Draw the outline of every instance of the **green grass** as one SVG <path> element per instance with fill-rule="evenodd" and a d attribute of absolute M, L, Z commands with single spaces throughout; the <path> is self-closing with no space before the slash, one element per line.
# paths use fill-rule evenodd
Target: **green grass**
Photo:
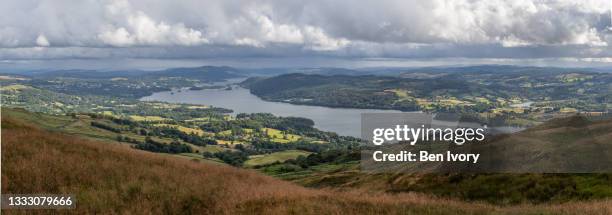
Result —
<path fill-rule="evenodd" d="M 270 164 L 278 161 L 282 162 L 287 160 L 296 158 L 301 155 L 306 156 L 310 154 L 310 152 L 303 151 L 299 150 L 286 150 L 288 151 L 277 152 L 269 154 L 261 155 L 250 156 L 249 158 L 250 159 L 245 162 L 245 166 L 251 167 L 253 166 Z"/>
<path fill-rule="evenodd" d="M 1 162 L 6 165 L 2 172 L 2 178 L 14 180 L 3 180 L 2 193 L 73 193 L 79 206 L 69 212 L 77 214 L 151 214 L 160 212 L 171 214 L 326 214 L 608 214 L 611 208 L 611 201 L 581 202 L 559 205 L 523 205 L 506 207 L 494 206 L 482 203 L 469 203 L 424 195 L 408 194 L 387 194 L 370 192 L 308 189 L 250 171 L 193 158 L 189 160 L 175 158 L 180 157 L 194 157 L 198 154 L 170 156 L 136 150 L 122 145 L 97 142 L 55 132 L 51 133 L 25 124 L 19 120 L 2 118 L 2 146 L 4 151 Z M 50 213 L 54 211 L 40 211 L 40 213 Z"/>
<path fill-rule="evenodd" d="M 227 165 L 227 164 L 220 160 L 216 158 L 203 158 L 201 154 L 195 153 L 181 153 L 179 154 L 174 154 L 171 156 L 175 156 L 181 158 L 185 158 L 190 159 L 196 161 L 214 164 L 223 165 Z"/>
<path fill-rule="evenodd" d="M 195 133 L 197 135 L 201 136 L 206 134 L 207 135 L 213 135 L 198 128 L 191 128 L 183 126 L 170 124 L 156 124 L 153 126 L 162 127 L 168 127 L 177 129 L 182 132 L 187 134 L 191 134 Z"/>
<path fill-rule="evenodd" d="M 12 85 L 11 85 L 0 87 L 0 90 L 13 90 L 11 91 L 26 89 L 31 88 L 31 87 L 23 85 L 18 84 L 14 84 Z"/>
<path fill-rule="evenodd" d="M 231 150 L 220 145 L 209 145 L 202 147 L 203 146 L 198 146 L 191 144 L 187 144 L 190 145 L 194 150 L 195 153 L 195 150 L 198 150 L 201 157 L 203 152 L 209 152 L 213 153 L 218 152 L 229 150 Z"/>
<path fill-rule="evenodd" d="M 131 115 L 130 118 L 131 119 L 135 121 L 163 121 L 168 119 L 158 116 L 145 116 Z"/>
<path fill-rule="evenodd" d="M 222 131 L 218 132 L 219 135 L 223 135 L 227 136 L 231 135 L 232 131 L 230 130 L 224 130 L 226 131 Z"/>
<path fill-rule="evenodd" d="M 222 145 L 226 145 L 231 146 L 238 144 L 244 144 L 242 145 L 246 144 L 245 142 L 238 140 L 231 141 L 227 140 L 216 140 L 218 144 Z"/>
<path fill-rule="evenodd" d="M 410 96 L 410 92 L 404 89 L 391 89 L 387 90 L 384 90 L 388 92 L 393 92 L 398 98 L 399 96 L 399 100 L 405 100 L 411 98 Z"/>
<path fill-rule="evenodd" d="M 328 163 L 312 166 L 306 169 L 301 168 L 301 167 L 289 164 L 280 164 L 268 166 L 259 170 L 269 175 L 286 180 L 289 180 L 303 185 L 310 186 L 317 186 L 321 185 L 312 181 L 317 181 L 328 176 L 330 176 L 334 173 L 343 171 L 354 170 L 359 168 L 359 161 L 350 161 L 352 162 L 340 163 Z M 295 171 L 288 171 L 293 170 Z"/>
<path fill-rule="evenodd" d="M 271 128 L 263 128 L 262 130 L 267 133 L 268 136 L 273 142 L 284 143 L 297 141 L 302 138 L 300 135 L 290 134 L 286 134 L 286 138 L 282 133 L 280 130 Z"/>
<path fill-rule="evenodd" d="M 74 134 L 82 135 L 95 138 L 104 139 L 115 140 L 119 134 L 110 131 L 95 127 L 91 126 L 91 122 L 95 121 L 87 118 L 79 119 L 63 127 L 62 130 L 67 133 Z M 104 122 L 105 124 L 119 126 L 107 120 L 95 120 L 100 122 Z"/>
<path fill-rule="evenodd" d="M 35 123 L 40 126 L 46 129 L 52 129 L 56 130 L 61 128 L 72 123 L 76 120 L 71 117 L 67 116 L 62 116 L 50 115 L 38 113 L 29 112 L 22 109 L 16 109 L 2 108 L 2 116 L 6 115 L 29 122 Z"/>

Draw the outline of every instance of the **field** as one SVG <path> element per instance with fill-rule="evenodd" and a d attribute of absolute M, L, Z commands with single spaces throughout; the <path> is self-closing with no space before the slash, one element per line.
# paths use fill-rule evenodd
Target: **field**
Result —
<path fill-rule="evenodd" d="M 284 143 L 290 142 L 297 141 L 302 138 L 300 137 L 302 136 L 291 134 L 287 134 L 285 135 L 279 130 L 271 128 L 264 128 L 263 130 L 268 136 L 270 138 L 275 142 Z"/>
<path fill-rule="evenodd" d="M 262 131 L 271 141 L 279 143 L 283 143 L 294 142 L 299 140 L 303 138 L 299 135 L 291 134 L 283 134 L 283 131 L 277 129 L 271 128 L 263 128 Z M 232 130 L 227 130 L 217 133 L 221 135 L 229 136 L 232 134 Z M 253 129 L 243 129 L 244 133 L 248 136 L 253 133 Z M 229 141 L 225 141 L 221 140 L 219 144 L 229 144 Z M 233 141 L 236 142 L 241 142 L 239 141 Z"/>
<path fill-rule="evenodd" d="M 162 118 L 164 117 L 154 116 L 143 116 L 133 115 L 129 117 L 135 121 L 163 121 L 168 119 Z"/>
<path fill-rule="evenodd" d="M 231 145 L 229 146 L 233 145 L 240 144 L 245 144 L 244 142 L 240 141 L 235 141 L 221 140 L 217 140 L 218 144 L 225 145 Z"/>
<path fill-rule="evenodd" d="M 297 150 L 288 150 L 286 151 L 278 152 L 262 155 L 258 155 L 250 156 L 249 159 L 245 163 L 246 166 L 250 166 L 263 165 L 270 164 L 278 161 L 281 162 L 285 161 L 289 159 L 293 159 L 296 158 L 301 155 L 306 156 L 310 154 L 311 153 L 303 151 Z"/>
<path fill-rule="evenodd" d="M 168 127 L 175 128 L 187 134 L 195 134 L 200 136 L 207 135 L 212 135 L 212 134 L 205 132 L 200 129 L 191 128 L 183 126 L 178 125 L 166 124 L 156 124 L 153 126 Z"/>
<path fill-rule="evenodd" d="M 363 75 L 362 76 L 348 75 L 327 76 L 318 74 L 286 74 L 263 78 L 252 78 L 244 81 L 241 85 L 265 100 L 298 104 L 333 107 L 387 109 L 413 111 L 468 113 L 493 113 L 527 101 L 534 103 L 520 111 L 504 111 L 513 116 L 528 119 L 536 119 L 540 122 L 547 121 L 549 115 L 562 115 L 566 112 L 601 112 L 609 109 L 609 85 L 612 75 L 604 72 L 572 71 L 556 68 L 542 68 L 522 67 L 502 68 L 494 66 L 476 66 L 467 68 L 446 68 L 435 71 L 426 71 L 433 77 L 425 78 L 409 78 L 413 75 L 423 73 L 418 71 L 408 71 L 400 73 L 400 77 Z M 509 69 L 506 73 L 501 74 L 500 69 Z"/>
<path fill-rule="evenodd" d="M 26 86 L 18 84 L 13 84 L 15 85 L 4 86 L 0 88 L 0 90 L 14 90 L 12 91 L 18 90 L 30 88 L 29 86 Z"/>
<path fill-rule="evenodd" d="M 76 195 L 78 208 L 61 212 L 80 214 L 102 213 L 135 214 L 165 213 L 170 214 L 316 214 L 352 214 L 361 213 L 384 214 L 588 214 L 609 214 L 612 210 L 612 201 L 581 202 L 552 205 L 520 205 L 504 207 L 478 203 L 469 203 L 447 199 L 441 199 L 415 193 L 387 194 L 351 190 L 343 191 L 308 189 L 251 171 L 204 162 L 176 159 L 171 156 L 134 150 L 123 144 L 113 144 L 81 139 L 77 137 L 43 130 L 9 116 L 2 116 L 2 144 L 3 152 L 2 193 L 72 193 Z M 9 214 L 18 213 L 22 211 L 8 210 L 3 212 Z M 57 211 L 38 210 L 39 213 L 52 213 Z"/>
<path fill-rule="evenodd" d="M 145 142 L 147 137 L 154 141 L 165 144 L 169 144 L 173 142 L 177 142 L 185 145 L 192 149 L 189 153 L 182 152 L 174 155 L 189 159 L 207 160 L 202 153 L 215 153 L 227 151 L 239 151 L 233 148 L 240 144 L 247 147 L 251 144 L 249 141 L 253 136 L 254 129 L 243 128 L 244 133 L 240 137 L 233 140 L 227 139 L 215 139 L 217 144 L 200 144 L 189 142 L 179 138 L 157 135 L 152 135 L 146 136 L 139 133 L 138 130 L 147 130 L 166 127 L 173 128 L 185 134 L 192 134 L 204 138 L 214 138 L 215 134 L 230 136 L 231 130 L 222 131 L 217 133 L 208 132 L 196 127 L 186 127 L 194 125 L 182 124 L 153 123 L 138 121 L 149 127 L 142 127 L 135 129 L 134 125 L 131 126 L 118 124 L 114 121 L 117 117 L 106 112 L 95 115 L 78 114 L 74 115 L 51 115 L 40 113 L 33 113 L 18 109 L 5 108 L 3 111 L 17 118 L 33 123 L 38 123 L 43 127 L 47 129 L 54 130 L 102 141 L 116 141 L 119 137 L 121 142 L 130 144 L 135 147 L 138 143 Z M 251 154 L 254 159 L 245 165 L 258 165 L 284 161 L 302 155 L 309 155 L 306 151 L 291 150 L 284 152 L 279 152 L 268 154 L 270 152 L 260 152 L 260 154 Z M 303 138 L 301 136 L 292 134 L 287 134 L 285 139 L 282 131 L 276 129 L 266 128 L 261 130 L 267 131 L 271 142 L 285 143 Z M 110 127 L 111 130 L 100 127 L 93 126 L 93 122 Z M 324 141 L 308 139 L 314 143 L 323 143 Z M 115 132 L 111 129 L 119 129 Z"/>
<path fill-rule="evenodd" d="M 400 100 L 407 99 L 409 99 L 409 91 L 402 89 L 389 89 L 391 90 L 386 90 L 384 91 L 395 93 L 396 96 L 399 97 Z"/>

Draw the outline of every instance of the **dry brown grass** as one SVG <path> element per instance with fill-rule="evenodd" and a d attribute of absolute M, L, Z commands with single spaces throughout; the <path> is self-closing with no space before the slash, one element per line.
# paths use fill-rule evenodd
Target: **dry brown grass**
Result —
<path fill-rule="evenodd" d="M 433 198 L 418 194 L 386 194 L 355 190 L 343 191 L 309 189 L 263 175 L 253 171 L 186 160 L 132 149 L 123 145 L 98 142 L 67 135 L 45 131 L 9 117 L 2 117 L 2 193 L 67 193 L 77 195 L 77 209 L 59 212 L 85 214 L 95 213 L 112 214 L 327 214 L 525 214 L 612 214 L 612 201 L 606 201 L 557 205 L 524 205 L 508 207 L 501 207 L 478 203 L 468 203 L 452 200 Z M 46 213 L 58 211 L 35 210 L 27 212 Z M 26 211 L 6 210 L 5 212 L 21 213 Z"/>

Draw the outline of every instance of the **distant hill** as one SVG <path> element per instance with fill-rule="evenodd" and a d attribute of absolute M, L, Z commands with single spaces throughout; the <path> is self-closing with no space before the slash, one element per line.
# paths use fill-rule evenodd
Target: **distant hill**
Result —
<path fill-rule="evenodd" d="M 160 213 L 171 214 L 237 214 L 361 214 L 365 213 L 386 214 L 547 214 L 555 213 L 586 214 L 604 214 L 612 209 L 612 202 L 606 201 L 552 205 L 524 205 L 504 207 L 487 205 L 482 203 L 467 203 L 453 200 L 433 198 L 414 193 L 398 194 L 382 194 L 378 192 L 317 190 L 300 187 L 291 183 L 265 176 L 253 171 L 171 157 L 132 149 L 123 144 L 97 141 L 45 130 L 33 125 L 44 122 L 29 121 L 10 115 L 11 111 L 2 111 L 2 193 L 64 193 L 77 195 L 76 209 L 61 212 L 79 214 L 97 213 L 140 214 Z M 58 211 L 38 210 L 39 213 L 53 213 Z M 7 210 L 7 214 L 24 212 Z"/>
<path fill-rule="evenodd" d="M 223 66 L 218 67 L 216 66 L 201 66 L 203 67 L 183 68 L 172 68 L 160 71 L 153 72 L 146 74 L 146 76 L 159 77 L 181 77 L 201 80 L 214 81 L 222 81 L 227 79 L 240 77 L 244 76 L 236 69 L 231 67 Z"/>
<path fill-rule="evenodd" d="M 6 73 L 9 74 L 15 74 L 25 76 L 32 78 L 52 78 L 59 77 L 72 78 L 95 79 L 106 79 L 116 77 L 135 77 L 144 75 L 150 72 L 149 71 L 137 70 L 131 70 L 109 71 L 89 70 L 71 69 L 69 70 L 41 70 L 25 71 L 17 73 Z"/>
<path fill-rule="evenodd" d="M 255 95 L 267 95 L 300 88 L 312 87 L 329 84 L 347 84 L 353 81 L 359 80 L 359 78 L 353 78 L 350 76 L 339 75 L 335 76 L 313 75 L 298 73 L 292 73 L 290 74 L 285 74 L 273 77 L 265 78 L 253 77 L 244 81 L 241 85 L 248 87 Z"/>
<path fill-rule="evenodd" d="M 399 76 L 349 75 L 329 75 L 294 73 L 262 78 L 258 77 L 246 80 L 241 84 L 254 94 L 266 100 L 318 106 L 401 110 L 406 111 L 415 111 L 419 110 L 439 112 L 486 112 L 501 111 L 517 100 L 530 101 L 541 107 L 570 107 L 582 111 L 602 112 L 609 108 L 606 104 L 611 94 L 609 84 L 612 80 L 612 74 L 571 69 L 530 67 L 498 66 L 475 66 L 473 67 L 445 68 L 426 68 L 403 71 Z"/>
<path fill-rule="evenodd" d="M 375 67 L 353 68 L 327 67 L 281 68 L 267 68 L 245 69 L 240 70 L 253 76 L 273 76 L 292 73 L 313 74 L 330 76 L 335 75 L 345 75 L 356 76 L 365 75 L 392 76 L 411 77 L 412 74 L 426 74 L 433 75 L 438 74 L 461 73 L 503 73 L 540 72 L 572 72 L 576 71 L 585 72 L 608 72 L 612 70 L 601 68 L 573 68 L 551 67 L 522 66 L 510 65 L 499 65 L 491 64 L 489 65 L 452 66 L 411 67 Z"/>
<path fill-rule="evenodd" d="M 219 78 L 223 77 L 227 78 L 249 76 L 274 76 L 286 74 L 297 73 L 329 76 L 338 75 L 359 76 L 366 75 L 412 77 L 419 74 L 427 74 L 427 76 L 436 77 L 442 75 L 462 73 L 468 74 L 487 73 L 544 73 L 583 72 L 610 72 L 612 69 L 606 68 L 573 68 L 551 67 L 520 66 L 508 65 L 474 65 L 472 66 L 443 66 L 421 67 L 376 67 L 354 68 L 328 67 L 309 67 L 297 68 L 293 67 L 279 68 L 237 68 L 226 66 L 210 66 L 190 67 L 170 68 L 162 70 L 153 71 L 137 70 L 113 70 L 109 71 L 86 69 L 69 69 L 61 70 L 47 69 L 13 72 L 0 72 L 2 74 L 22 75 L 32 77 L 42 77 L 46 78 L 53 77 L 92 78 L 133 77 L 148 75 L 161 75 L 166 76 L 171 74 L 183 77 L 186 76 L 192 76 L 200 78 Z"/>
<path fill-rule="evenodd" d="M 63 77 L 89 79 L 107 79 L 117 77 L 139 77 L 143 78 L 174 77 L 180 77 L 210 81 L 220 81 L 231 78 L 235 78 L 244 76 L 239 70 L 231 67 L 223 66 L 203 66 L 199 67 L 172 68 L 156 71 L 130 70 L 105 71 L 93 70 L 80 70 L 76 69 L 68 70 L 41 70 L 27 71 L 13 74 L 35 78 L 46 78 Z M 5 73 L 9 75 L 14 73 Z"/>

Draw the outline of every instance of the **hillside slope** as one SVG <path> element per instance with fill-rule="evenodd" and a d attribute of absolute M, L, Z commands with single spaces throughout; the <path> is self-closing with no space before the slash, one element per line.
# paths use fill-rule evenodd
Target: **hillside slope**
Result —
<path fill-rule="evenodd" d="M 538 203 L 548 203 L 612 198 L 612 173 L 581 173 L 579 168 L 588 169 L 600 164 L 603 170 L 598 172 L 608 172 L 610 161 L 610 147 L 612 135 L 612 120 L 590 121 L 583 117 L 576 116 L 567 118 L 556 119 L 518 133 L 503 135 L 493 138 L 484 147 L 491 154 L 499 152 L 500 155 L 517 155 L 502 157 L 495 163 L 498 171 L 484 171 L 488 174 L 450 172 L 445 174 L 399 173 L 383 173 L 377 174 L 361 171 L 358 162 L 324 164 L 296 171 L 274 172 L 285 164 L 268 167 L 263 171 L 280 178 L 293 181 L 308 187 L 377 190 L 383 190 L 391 193 L 410 192 L 420 192 L 442 197 L 456 198 L 469 201 L 484 201 L 497 204 Z M 573 174 L 546 174 L 537 172 L 549 172 L 555 168 L 564 168 L 564 170 L 573 170 L 571 165 L 577 166 Z M 565 160 L 555 159 L 564 154 Z M 492 162 L 493 158 L 484 162 Z"/>
<path fill-rule="evenodd" d="M 526 206 L 500 207 L 483 204 L 467 203 L 452 200 L 434 199 L 422 195 L 410 194 L 402 194 L 394 195 L 355 191 L 343 192 L 309 189 L 263 175 L 253 171 L 174 158 L 167 156 L 134 150 L 124 145 L 92 141 L 55 132 L 47 131 L 10 116 L 2 116 L 2 193 L 71 193 L 77 195 L 77 209 L 65 212 L 84 213 L 130 213 L 134 214 L 165 213 L 229 214 L 234 213 L 282 214 L 293 213 L 307 214 L 338 213 L 443 214 L 534 213 L 606 214 L 612 211 L 611 201 L 566 204 L 554 206 Z M 3 212 L 11 213 L 20 211 L 8 210 Z M 38 210 L 42 213 L 51 211 Z"/>

